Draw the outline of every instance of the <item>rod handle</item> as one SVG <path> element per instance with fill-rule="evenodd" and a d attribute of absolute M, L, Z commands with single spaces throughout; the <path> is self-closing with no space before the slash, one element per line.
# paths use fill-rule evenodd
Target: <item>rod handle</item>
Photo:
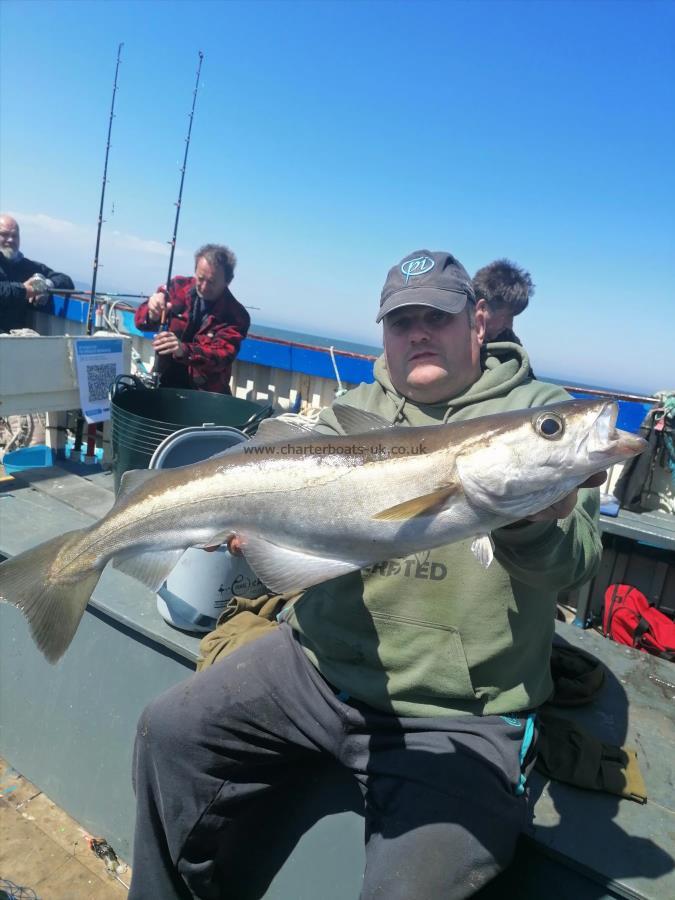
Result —
<path fill-rule="evenodd" d="M 165 308 L 162 309 L 160 320 L 159 328 L 159 332 L 166 332 L 169 328 L 170 314 L 171 304 L 167 304 Z"/>

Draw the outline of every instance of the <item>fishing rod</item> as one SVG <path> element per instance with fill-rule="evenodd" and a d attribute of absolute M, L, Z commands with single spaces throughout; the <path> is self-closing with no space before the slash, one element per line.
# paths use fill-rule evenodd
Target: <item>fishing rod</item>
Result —
<path fill-rule="evenodd" d="M 100 203 L 96 242 L 93 267 L 92 283 L 86 321 L 86 335 L 92 335 L 94 328 L 94 321 L 97 271 L 99 263 L 98 259 L 99 255 L 101 233 L 102 227 L 105 192 L 112 126 L 117 88 L 118 75 L 121 58 L 122 42 L 118 46 L 116 65 L 110 111 Z M 96 425 L 89 424 L 87 431 L 87 459 L 93 461 L 96 433 Z M 82 442 L 82 435 L 84 424 L 83 416 L 80 416 L 77 421 L 74 450 L 79 452 Z"/>
<path fill-rule="evenodd" d="M 95 297 L 112 298 L 120 298 L 147 299 L 150 295 L 146 293 L 135 294 L 135 293 L 100 291 L 94 291 L 83 289 L 64 289 L 51 287 L 48 292 L 58 295 L 62 295 L 73 296 L 77 295 L 84 296 L 91 296 L 93 292 Z"/>
<path fill-rule="evenodd" d="M 146 293 L 132 293 L 120 292 L 96 291 L 95 296 L 103 299 L 125 298 L 147 300 L 150 295 Z M 57 295 L 73 296 L 77 298 L 91 295 L 91 291 L 82 289 L 65 289 L 50 287 L 47 285 L 44 290 Z M 243 304 L 245 308 L 259 311 L 261 307 L 248 304 Z"/>
<path fill-rule="evenodd" d="M 86 333 L 90 336 L 93 330 L 94 310 L 94 298 L 96 294 L 96 284 L 99 259 L 100 240 L 103 221 L 103 214 L 106 183 L 112 125 L 114 117 L 114 112 L 118 75 L 121 58 L 121 50 L 124 43 L 119 43 L 118 49 L 110 112 L 101 194 L 93 269 L 92 281 L 86 325 Z"/>
<path fill-rule="evenodd" d="M 178 199 L 176 203 L 176 211 L 173 234 L 170 243 L 170 254 L 165 293 L 168 301 L 175 250 L 177 233 L 182 201 L 182 197 L 190 140 L 201 70 L 204 55 L 201 50 L 198 52 L 199 60 L 190 114 L 180 181 Z M 170 310 L 164 309 L 162 314 L 159 331 L 166 331 L 169 327 Z M 153 377 L 155 388 L 159 383 L 159 360 L 156 353 L 153 365 Z"/>

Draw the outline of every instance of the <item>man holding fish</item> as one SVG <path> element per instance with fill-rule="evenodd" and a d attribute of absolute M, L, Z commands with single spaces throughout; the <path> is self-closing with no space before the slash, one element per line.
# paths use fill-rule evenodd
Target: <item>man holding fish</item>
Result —
<path fill-rule="evenodd" d="M 263 582 L 275 593 L 308 587 L 281 615 L 279 627 L 157 698 L 139 720 L 134 763 L 137 815 L 131 900 L 228 896 L 226 861 L 232 834 L 241 835 L 251 801 L 286 781 L 289 771 L 330 756 L 354 773 L 364 797 L 367 863 L 361 897 L 400 900 L 469 897 L 508 865 L 527 817 L 526 777 L 533 760 L 536 710 L 552 692 L 549 661 L 557 595 L 593 577 L 601 552 L 597 521 L 602 468 L 641 451 L 642 442 L 613 428 L 617 409 L 610 403 L 570 400 L 561 388 L 531 379 L 527 354 L 516 344 L 485 347 L 486 301 L 476 301 L 470 277 L 452 254 L 419 250 L 389 270 L 377 320 L 383 322 L 385 354 L 375 363 L 375 383 L 360 385 L 322 413 L 317 434 L 286 437 L 270 419 L 267 441 L 245 464 L 258 476 L 277 466 L 260 506 L 249 494 L 250 524 L 233 513 L 219 541 L 232 534 Z M 273 494 L 287 490 L 296 498 L 268 527 Z M 295 470 L 312 465 L 311 480 L 293 482 Z"/>

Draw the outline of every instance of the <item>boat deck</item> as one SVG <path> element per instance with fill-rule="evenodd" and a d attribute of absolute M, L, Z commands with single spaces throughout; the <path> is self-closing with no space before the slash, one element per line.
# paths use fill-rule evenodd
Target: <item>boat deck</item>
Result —
<path fill-rule="evenodd" d="M 121 869 L 115 875 L 108 872 L 104 860 L 95 855 L 88 844 L 84 830 L 35 786 L 0 758 L 0 898 L 4 880 L 24 889 L 23 896 L 30 897 L 34 894 L 41 900 L 122 900 L 126 897 L 130 874 L 129 867 L 120 860 Z"/>
<path fill-rule="evenodd" d="M 70 649 L 55 667 L 46 663 L 34 648 L 23 616 L 9 605 L 0 605 L 0 707 L 3 725 L 0 741 L 0 755 L 91 833 L 106 838 L 122 858 L 129 859 L 133 825 L 133 797 L 129 778 L 135 723 L 144 705 L 161 691 L 190 674 L 197 656 L 198 638 L 172 629 L 157 614 L 154 594 L 119 571 L 107 567 Z M 520 851 L 517 880 L 495 886 L 489 896 L 585 898 L 619 897 L 670 900 L 675 896 L 675 672 L 672 664 L 606 641 L 594 632 L 558 623 L 557 639 L 591 652 L 606 664 L 609 676 L 600 698 L 588 707 L 562 711 L 606 742 L 636 747 L 650 800 L 646 805 L 533 777 L 534 825 Z M 363 860 L 363 825 L 355 785 L 336 772 L 303 773 L 303 784 L 279 811 L 280 820 L 270 815 L 261 830 L 270 829 L 270 845 L 261 839 L 257 846 L 277 846 L 276 870 L 267 872 L 258 858 L 237 898 L 266 896 L 267 900 L 356 900 Z M 106 511 L 112 503 L 112 474 L 100 473 L 85 478 L 62 469 L 47 469 L 0 482 L 0 553 L 11 556 L 63 531 L 88 525 Z"/>

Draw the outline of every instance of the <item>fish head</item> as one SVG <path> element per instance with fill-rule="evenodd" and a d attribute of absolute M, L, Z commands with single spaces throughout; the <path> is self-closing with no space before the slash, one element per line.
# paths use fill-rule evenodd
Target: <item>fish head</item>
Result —
<path fill-rule="evenodd" d="M 480 437 L 459 453 L 456 459 L 457 470 L 467 501 L 471 504 L 514 520 L 539 512 L 567 495 L 592 475 L 642 452 L 648 445 L 642 438 L 616 428 L 618 404 L 608 400 L 570 400 L 542 407 L 506 413 L 492 419 L 493 425 Z"/>

